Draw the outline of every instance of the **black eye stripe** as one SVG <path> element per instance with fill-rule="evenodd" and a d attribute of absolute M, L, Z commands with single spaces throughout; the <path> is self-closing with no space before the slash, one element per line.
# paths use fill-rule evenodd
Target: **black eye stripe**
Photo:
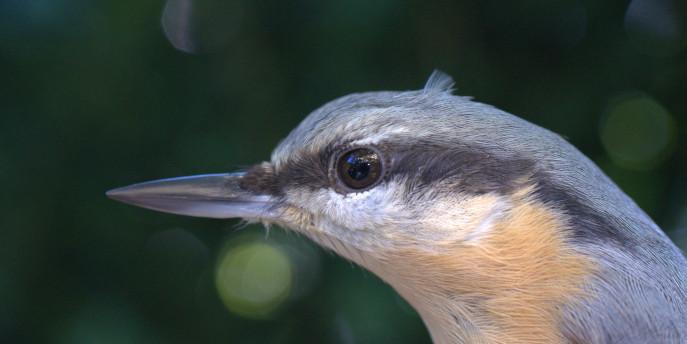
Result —
<path fill-rule="evenodd" d="M 350 192 L 363 191 L 372 187 L 380 180 L 383 174 L 383 163 L 381 155 L 371 148 L 356 148 L 345 152 L 337 157 L 333 168 L 334 178 L 339 186 L 340 185 L 343 192 Z"/>

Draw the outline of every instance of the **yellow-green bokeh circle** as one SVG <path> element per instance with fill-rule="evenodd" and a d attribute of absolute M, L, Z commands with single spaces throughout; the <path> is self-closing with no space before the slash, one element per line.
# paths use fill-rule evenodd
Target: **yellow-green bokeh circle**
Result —
<path fill-rule="evenodd" d="M 600 128 L 600 133 L 602 144 L 614 163 L 627 168 L 640 169 L 650 169 L 663 161 L 669 154 L 675 139 L 675 124 L 669 112 L 654 100 L 647 96 L 639 93 L 629 93 L 612 99 Z"/>
<path fill-rule="evenodd" d="M 270 317 L 286 300 L 290 294 L 292 282 L 292 267 L 288 255 L 280 248 L 263 242 L 255 241 L 247 241 L 238 245 L 229 247 L 223 252 L 217 265 L 215 283 L 220 297 L 225 305 L 231 312 L 244 317 L 261 319 Z"/>

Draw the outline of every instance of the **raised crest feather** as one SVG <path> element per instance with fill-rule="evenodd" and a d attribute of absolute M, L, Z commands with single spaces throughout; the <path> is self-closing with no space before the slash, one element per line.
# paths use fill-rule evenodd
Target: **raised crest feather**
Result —
<path fill-rule="evenodd" d="M 423 90 L 424 94 L 430 94 L 438 92 L 453 92 L 455 83 L 451 76 L 439 70 L 434 70 L 427 81 Z"/>

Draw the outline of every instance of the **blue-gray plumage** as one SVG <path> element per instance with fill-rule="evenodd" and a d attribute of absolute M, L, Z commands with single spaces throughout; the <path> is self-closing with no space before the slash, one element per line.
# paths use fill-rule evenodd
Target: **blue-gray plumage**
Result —
<path fill-rule="evenodd" d="M 224 218 L 235 217 L 288 227 L 306 235 L 317 243 L 373 271 L 390 284 L 419 311 L 435 343 L 687 343 L 687 260 L 650 218 L 585 156 L 556 134 L 490 106 L 452 95 L 453 80 L 443 73 L 435 72 L 421 91 L 375 92 L 349 95 L 332 101 L 311 114 L 276 147 L 270 160 L 241 173 L 192 177 L 139 184 L 107 192 L 110 197 L 147 208 L 189 215 Z"/>

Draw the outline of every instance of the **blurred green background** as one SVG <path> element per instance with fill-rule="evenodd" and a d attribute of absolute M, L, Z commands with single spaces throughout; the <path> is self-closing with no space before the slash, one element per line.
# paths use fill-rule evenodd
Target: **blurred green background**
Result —
<path fill-rule="evenodd" d="M 0 0 L 0 235 L 0 343 L 429 343 L 427 332 L 411 308 L 372 274 L 312 245 L 309 241 L 275 227 L 267 235 L 261 226 L 239 226 L 239 222 L 191 218 L 152 212 L 109 200 L 103 195 L 107 189 L 159 178 L 230 171 L 268 159 L 271 149 L 311 111 L 327 101 L 355 91 L 420 89 L 434 67 L 454 76 L 459 93 L 496 106 L 563 135 L 599 164 L 683 249 L 687 247 L 687 13 L 686 2 L 653 0 L 615 1 L 539 0 L 431 1 L 122 0 Z"/>

